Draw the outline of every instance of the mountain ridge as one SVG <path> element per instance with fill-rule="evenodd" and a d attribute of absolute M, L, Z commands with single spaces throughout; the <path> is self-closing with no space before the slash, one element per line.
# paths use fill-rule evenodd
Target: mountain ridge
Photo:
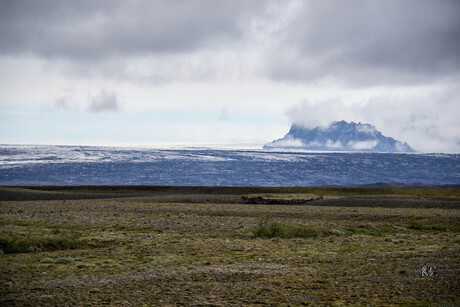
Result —
<path fill-rule="evenodd" d="M 263 149 L 298 149 L 316 151 L 341 151 L 374 152 L 416 152 L 407 143 L 403 143 L 390 137 L 385 136 L 372 125 L 352 122 L 349 123 L 343 120 L 332 122 L 327 128 L 319 127 L 308 129 L 296 124 L 292 125 L 289 131 L 283 138 L 275 140 L 264 145 Z"/>

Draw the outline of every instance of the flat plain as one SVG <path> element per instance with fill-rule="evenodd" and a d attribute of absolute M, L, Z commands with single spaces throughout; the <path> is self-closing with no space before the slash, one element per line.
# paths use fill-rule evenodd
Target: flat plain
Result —
<path fill-rule="evenodd" d="M 332 188 L 221 188 L 199 187 L 0 187 L 0 306 L 41 305 L 209 305 L 213 306 L 270 305 L 293 306 L 303 305 L 400 306 L 458 306 L 460 302 L 460 189 L 372 189 Z"/>

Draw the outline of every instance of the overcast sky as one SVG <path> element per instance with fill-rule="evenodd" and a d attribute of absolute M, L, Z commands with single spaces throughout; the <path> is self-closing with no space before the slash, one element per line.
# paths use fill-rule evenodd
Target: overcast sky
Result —
<path fill-rule="evenodd" d="M 87 1 L 5 0 L 0 2 L 0 144 L 63 144 L 168 146 L 174 144 L 229 146 L 260 146 L 285 134 L 293 122 L 310 128 L 341 119 L 373 124 L 385 135 L 408 143 L 417 150 L 425 152 L 460 152 L 460 0 L 306 1 L 219 0 Z"/>

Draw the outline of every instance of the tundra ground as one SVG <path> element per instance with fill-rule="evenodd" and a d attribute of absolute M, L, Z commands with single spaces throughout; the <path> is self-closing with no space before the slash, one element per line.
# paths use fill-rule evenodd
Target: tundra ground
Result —
<path fill-rule="evenodd" d="M 268 205 L 240 203 L 242 193 L 224 194 L 198 192 L 192 195 L 173 192 L 144 195 L 126 193 L 125 197 L 110 195 L 111 199 L 71 199 L 72 191 L 60 199 L 53 199 L 2 200 L 0 204 L 0 305 L 190 305 L 287 305 L 345 305 L 362 306 L 399 305 L 422 306 L 426 305 L 453 306 L 460 304 L 460 201 L 457 189 L 450 194 L 442 191 L 440 196 L 419 189 L 419 193 L 367 195 L 330 190 L 323 193 L 325 199 L 310 201 L 297 205 Z M 249 191 L 258 196 L 276 199 L 276 193 L 262 194 L 268 191 Z M 281 191 L 280 198 L 297 198 L 289 191 Z M 5 187 L 10 196 L 27 192 Z M 310 195 L 312 190 L 301 192 Z"/>

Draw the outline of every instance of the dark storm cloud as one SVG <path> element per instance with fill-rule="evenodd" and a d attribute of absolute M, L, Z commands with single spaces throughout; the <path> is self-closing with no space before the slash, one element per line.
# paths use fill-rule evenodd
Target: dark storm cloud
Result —
<path fill-rule="evenodd" d="M 2 1 L 0 5 L 0 52 L 4 54 L 31 54 L 46 58 L 83 59 L 101 58 L 114 55 L 133 55 L 169 52 L 182 52 L 226 40 L 238 38 L 242 34 L 241 21 L 258 9 L 258 1 L 235 1 L 217 0 L 186 1 L 172 0 L 140 1 L 121 1 L 117 0 L 103 1 L 42 1 Z"/>
<path fill-rule="evenodd" d="M 447 79 L 460 80 L 460 0 L 387 0 L 377 1 L 357 0 L 353 1 L 339 0 L 299 1 L 293 14 L 286 18 L 281 11 L 296 1 L 246 0 L 237 1 L 219 0 L 145 0 L 133 1 L 111 0 L 90 1 L 12 0 L 0 2 L 0 55 L 30 55 L 51 60 L 60 59 L 68 60 L 70 72 L 102 71 L 105 77 L 128 76 L 125 65 L 127 60 L 141 56 L 155 55 L 157 62 L 152 70 L 153 79 L 167 80 L 184 77 L 176 71 L 185 71 L 194 78 L 206 69 L 219 71 L 225 69 L 208 61 L 200 61 L 195 68 L 187 57 L 194 51 L 204 51 L 215 56 L 213 46 L 236 53 L 236 58 L 244 57 L 244 48 L 255 50 L 256 58 L 243 62 L 257 76 L 267 76 L 273 80 L 307 82 L 326 79 L 348 83 L 353 86 L 368 85 L 407 84 L 443 81 Z M 175 67 L 168 59 L 163 61 L 162 56 L 170 57 L 179 54 Z M 279 8 L 267 15 L 265 10 L 271 6 Z M 167 73 L 158 72 L 165 61 Z M 261 43 L 256 37 L 268 37 Z"/>
<path fill-rule="evenodd" d="M 270 54 L 268 72 L 272 78 L 285 80 L 306 81 L 332 77 L 348 83 L 357 84 L 401 83 L 422 82 L 460 75 L 460 0 L 418 0 L 404 1 L 396 0 L 374 1 L 357 1 L 327 0 L 304 2 L 297 12 L 293 21 L 288 25 L 278 46 Z"/>

